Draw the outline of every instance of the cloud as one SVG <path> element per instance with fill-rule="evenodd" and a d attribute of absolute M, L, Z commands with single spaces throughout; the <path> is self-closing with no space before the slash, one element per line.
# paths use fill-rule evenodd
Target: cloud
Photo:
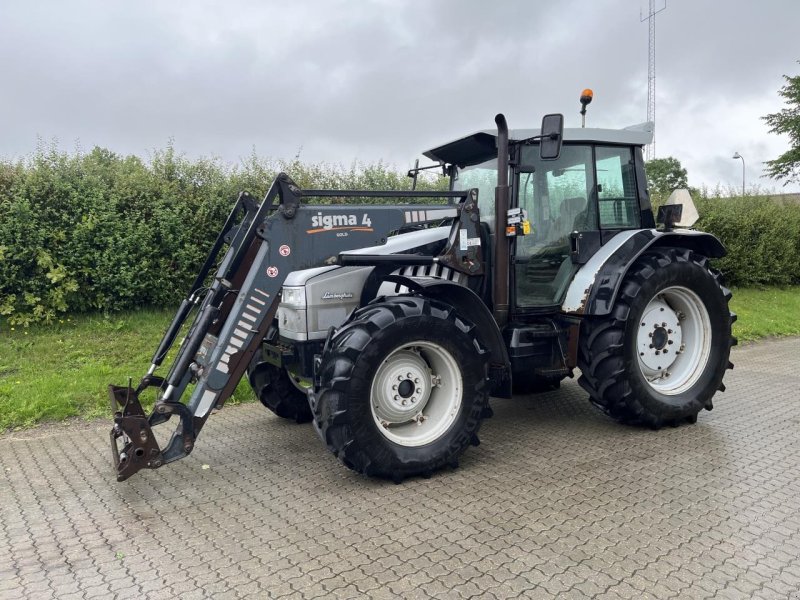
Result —
<path fill-rule="evenodd" d="M 234 162 L 255 148 L 262 156 L 293 157 L 301 146 L 303 159 L 342 162 L 384 159 L 405 167 L 423 150 L 476 129 L 492 127 L 495 112 L 505 112 L 512 127 L 535 126 L 544 112 L 564 112 L 569 126 L 578 125 L 578 93 L 587 85 L 597 93 L 588 116 L 590 126 L 620 127 L 644 120 L 646 112 L 647 32 L 636 4 L 621 0 L 549 3 L 452 0 L 425 3 L 397 0 L 362 2 L 340 0 L 286 3 L 249 1 L 176 3 L 83 1 L 67 3 L 7 0 L 0 5 L 0 58 L 4 66 L 0 155 L 19 156 L 34 150 L 37 137 L 59 139 L 63 145 L 104 146 L 120 152 L 142 154 L 173 139 L 177 148 L 192 156 L 213 155 Z M 683 162 L 694 185 L 739 185 L 741 164 L 729 158 L 737 149 L 745 158 L 756 182 L 762 162 L 785 151 L 787 140 L 768 134 L 760 117 L 781 107 L 777 92 L 783 73 L 797 73 L 793 27 L 800 17 L 800 3 L 789 1 L 764 3 L 672 0 L 657 18 L 657 155 L 674 155 Z"/>

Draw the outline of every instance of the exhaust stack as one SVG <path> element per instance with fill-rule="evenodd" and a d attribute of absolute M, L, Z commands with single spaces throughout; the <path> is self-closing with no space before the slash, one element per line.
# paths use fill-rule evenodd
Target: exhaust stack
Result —
<path fill-rule="evenodd" d="M 495 319 L 500 329 L 507 324 L 509 315 L 509 241 L 505 234 L 507 225 L 507 214 L 509 206 L 509 197 L 508 174 L 509 165 L 508 144 L 509 135 L 506 119 L 502 113 L 495 116 L 497 131 L 498 160 L 497 165 L 498 174 L 495 203 L 495 237 L 494 260 L 495 274 L 493 292 L 493 311 Z"/>

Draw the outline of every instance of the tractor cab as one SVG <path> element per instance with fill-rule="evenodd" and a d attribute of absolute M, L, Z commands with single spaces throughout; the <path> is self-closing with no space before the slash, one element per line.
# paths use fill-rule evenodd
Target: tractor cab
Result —
<path fill-rule="evenodd" d="M 516 314 L 552 312 L 558 309 L 577 270 L 607 241 L 622 231 L 655 227 L 646 187 L 642 148 L 652 137 L 652 124 L 646 123 L 621 130 L 576 128 L 563 130 L 563 145 L 556 159 L 541 158 L 539 129 L 511 130 L 509 137 L 509 163 L 510 209 L 520 208 L 530 224 L 529 234 L 521 235 L 515 230 L 510 250 L 512 263 L 510 278 L 512 312 Z M 451 187 L 456 190 L 478 189 L 481 218 L 494 236 L 498 235 L 496 228 L 495 188 L 498 184 L 497 132 L 487 130 L 476 133 L 424 153 L 431 159 L 454 165 L 451 169 Z"/>

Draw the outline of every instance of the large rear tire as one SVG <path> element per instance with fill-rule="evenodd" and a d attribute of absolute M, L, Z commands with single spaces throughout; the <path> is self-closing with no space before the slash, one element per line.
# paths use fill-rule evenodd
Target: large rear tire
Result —
<path fill-rule="evenodd" d="M 726 370 L 733 366 L 729 361 L 730 348 L 737 343 L 730 330 L 736 316 L 727 307 L 732 293 L 720 284 L 719 273 L 709 268 L 707 258 L 686 249 L 664 248 L 648 251 L 632 265 L 621 286 L 611 313 L 603 317 L 586 317 L 581 328 L 578 365 L 582 373 L 578 383 L 588 392 L 593 403 L 615 419 L 625 423 L 655 428 L 687 422 L 694 423 L 700 410 L 713 408 L 712 397 L 718 391 L 724 391 L 722 380 Z"/>
<path fill-rule="evenodd" d="M 262 360 L 260 353 L 256 353 L 249 366 L 247 373 L 250 384 L 256 396 L 262 404 L 278 416 L 301 423 L 309 422 L 313 418 L 306 394 L 301 391 L 294 385 L 285 369 L 279 368 Z"/>
<path fill-rule="evenodd" d="M 427 475 L 446 466 L 457 466 L 458 458 L 470 444 L 478 445 L 477 433 L 483 418 L 489 416 L 486 351 L 481 344 L 474 326 L 457 315 L 452 307 L 440 302 L 416 296 L 397 296 L 360 308 L 331 338 L 322 357 L 319 370 L 320 386 L 311 403 L 317 431 L 332 453 L 346 466 L 362 474 L 388 478 L 398 482 L 415 475 Z"/>

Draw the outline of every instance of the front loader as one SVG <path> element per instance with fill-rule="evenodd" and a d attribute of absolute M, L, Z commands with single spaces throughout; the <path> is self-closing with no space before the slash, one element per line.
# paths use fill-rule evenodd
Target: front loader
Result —
<path fill-rule="evenodd" d="M 339 253 L 349 249 L 385 245 L 388 235 L 408 225 L 455 219 L 454 235 L 445 252 L 436 257 L 392 255 L 393 264 L 435 264 L 476 274 L 483 268 L 480 246 L 464 246 L 461 239 L 477 239 L 478 222 L 469 218 L 477 209 L 476 192 L 399 192 L 300 190 L 286 174 L 279 174 L 260 205 L 245 193 L 240 195 L 189 294 L 180 307 L 154 355 L 150 369 L 135 389 L 130 386 L 109 386 L 115 417 L 111 435 L 114 459 L 120 482 L 143 468 L 155 468 L 188 455 L 212 409 L 221 407 L 234 391 L 275 318 L 285 278 L 292 272 L 337 262 Z M 326 196 L 432 198 L 451 200 L 447 205 L 413 205 L 413 218 L 406 206 L 307 205 L 301 199 Z M 199 310 L 166 377 L 155 375 L 193 306 Z M 174 416 L 180 421 L 166 448 L 160 449 L 151 429 Z M 149 387 L 158 387 L 158 398 L 150 415 L 146 416 L 138 396 Z M 227 247 L 209 287 L 203 286 L 223 247 Z M 385 257 L 367 255 L 355 262 L 381 262 Z M 180 401 L 190 384 L 195 384 L 186 403 Z M 123 438 L 121 450 L 116 440 Z"/>
<path fill-rule="evenodd" d="M 153 357 L 152 364 L 138 386 L 109 386 L 114 418 L 111 440 L 118 481 L 189 455 L 211 410 L 222 407 L 246 372 L 260 402 L 279 416 L 300 422 L 312 421 L 323 442 L 344 465 L 363 474 L 399 480 L 454 465 L 469 445 L 477 445 L 480 423 L 491 414 L 488 398 L 551 389 L 580 369 L 580 382 L 594 404 L 618 421 L 655 428 L 694 421 L 722 385 L 733 339 L 727 292 L 708 262 L 725 254 L 723 245 L 713 236 L 690 229 L 691 199 L 671 203 L 658 213 L 663 226 L 657 229 L 647 193 L 641 148 L 653 136 L 646 126 L 623 130 L 564 129 L 561 115 L 546 115 L 540 129 L 509 132 L 503 115 L 496 116 L 497 130 L 478 132 L 425 152 L 450 179 L 449 191 L 372 191 L 302 190 L 285 174 L 278 175 L 261 203 L 242 193 Z M 407 204 L 309 204 L 315 198 L 403 199 Z M 197 311 L 165 377 L 155 375 L 192 312 Z M 176 429 L 163 449 L 152 429 L 175 417 Z M 151 414 L 145 414 L 140 396 L 151 387 L 157 395 Z"/>

